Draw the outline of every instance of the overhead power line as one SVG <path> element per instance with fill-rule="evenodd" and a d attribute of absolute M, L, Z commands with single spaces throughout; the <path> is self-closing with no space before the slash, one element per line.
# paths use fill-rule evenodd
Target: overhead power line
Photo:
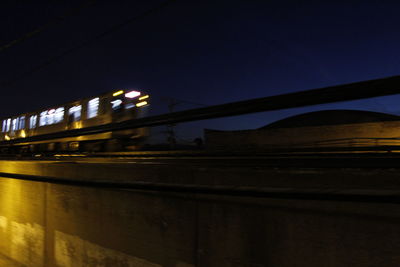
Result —
<path fill-rule="evenodd" d="M 177 0 L 167 0 L 156 6 L 146 11 L 123 22 L 115 25 L 111 27 L 107 30 L 87 40 L 76 46 L 66 50 L 60 54 L 50 58 L 44 62 L 29 70 L 21 74 L 19 77 L 6 81 L 0 83 L 0 86 L 3 87 L 9 86 L 30 75 L 37 72 L 54 63 L 58 61 L 68 55 L 82 48 L 87 46 L 112 33 L 119 30 L 125 26 L 129 24 L 144 18 L 158 11 L 159 11 L 168 6 Z"/>
<path fill-rule="evenodd" d="M 82 10 L 93 5 L 96 1 L 97 0 L 91 0 L 87 1 L 78 7 L 71 10 L 60 16 L 55 17 L 45 24 L 26 34 L 5 44 L 0 46 L 0 52 L 4 52 L 4 51 L 37 35 L 46 29 L 51 27 L 59 23 L 69 17 L 74 15 L 78 13 Z"/>

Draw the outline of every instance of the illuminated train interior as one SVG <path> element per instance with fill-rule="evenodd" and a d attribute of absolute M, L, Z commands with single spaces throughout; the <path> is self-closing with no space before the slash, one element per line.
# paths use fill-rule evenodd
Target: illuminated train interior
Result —
<path fill-rule="evenodd" d="M 78 129 L 135 119 L 144 116 L 149 102 L 149 95 L 140 92 L 135 90 L 118 90 L 95 97 L 87 99 L 83 99 L 36 112 L 28 113 L 8 118 L 2 119 L 2 130 L 0 136 L 0 141 L 4 141 L 54 133 L 67 130 Z M 147 129 L 131 129 L 127 130 L 58 139 L 47 141 L 42 141 L 27 143 L 23 143 L 13 147 L 3 147 L 3 152 L 6 150 L 20 150 L 33 152 L 40 151 L 108 150 L 121 150 L 130 146 L 134 148 L 140 141 L 147 136 Z"/>

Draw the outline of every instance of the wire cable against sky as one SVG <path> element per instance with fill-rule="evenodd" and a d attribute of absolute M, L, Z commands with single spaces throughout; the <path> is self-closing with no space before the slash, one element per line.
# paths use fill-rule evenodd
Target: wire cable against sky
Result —
<path fill-rule="evenodd" d="M 82 10 L 91 6 L 97 1 L 95 0 L 90 0 L 88 1 L 76 8 L 74 8 L 62 15 L 54 18 L 47 23 L 26 34 L 19 38 L 15 39 L 11 41 L 6 44 L 0 46 L 0 52 L 4 52 L 4 51 L 37 35 L 46 29 L 49 28 L 54 25 L 59 23 L 69 17 L 74 15 L 78 13 Z"/>
<path fill-rule="evenodd" d="M 68 55 L 82 48 L 87 46 L 112 33 L 119 30 L 125 26 L 131 23 L 144 18 L 152 14 L 165 8 L 177 0 L 167 0 L 156 6 L 146 11 L 123 22 L 115 25 L 111 27 L 107 30 L 87 40 L 76 46 L 66 50 L 60 54 L 50 58 L 43 63 L 23 73 L 17 78 L 12 79 L 8 81 L 4 81 L 0 83 L 0 86 L 3 87 L 9 86 L 30 75 L 35 73 L 56 62 Z"/>

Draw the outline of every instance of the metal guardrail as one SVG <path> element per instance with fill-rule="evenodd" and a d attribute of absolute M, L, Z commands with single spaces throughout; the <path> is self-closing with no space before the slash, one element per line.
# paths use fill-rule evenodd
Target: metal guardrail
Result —
<path fill-rule="evenodd" d="M 80 129 L 68 130 L 50 134 L 46 134 L 25 138 L 21 138 L 0 142 L 0 146 L 5 145 L 47 140 L 93 134 L 121 130 L 162 125 L 192 121 L 225 117 L 267 111 L 300 107 L 337 102 L 369 98 L 396 94 L 400 94 L 400 76 L 394 76 L 388 78 L 378 79 L 310 90 L 273 96 L 242 101 L 177 112 L 137 119 Z"/>

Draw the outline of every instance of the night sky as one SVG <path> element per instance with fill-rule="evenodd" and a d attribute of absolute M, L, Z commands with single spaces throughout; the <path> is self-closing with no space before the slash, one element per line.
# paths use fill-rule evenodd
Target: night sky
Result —
<path fill-rule="evenodd" d="M 0 5 L 0 48 L 0 80 L 2 96 L 0 110 L 0 118 L 41 109 L 120 88 L 139 89 L 149 92 L 153 100 L 150 115 L 166 113 L 171 98 L 179 102 L 175 111 L 334 85 L 391 76 L 400 74 L 400 4 L 376 1 L 344 2 L 310 2 L 305 3 L 281 1 L 174 1 L 162 8 L 143 16 L 142 14 L 165 1 L 72 1 L 58 2 L 2 1 Z M 339 108 L 368 110 L 391 113 L 400 115 L 399 95 L 380 98 L 272 112 L 192 123 L 178 127 L 180 138 L 188 139 L 201 134 L 201 128 L 226 129 L 239 129 L 256 128 L 281 118 L 308 111 Z M 5 49 L 4 46 L 41 27 L 41 32 Z M 109 33 L 100 38 L 96 37 L 105 32 Z M 55 19 L 64 15 L 64 20 Z M 74 14 L 65 15 L 77 9 Z"/>

